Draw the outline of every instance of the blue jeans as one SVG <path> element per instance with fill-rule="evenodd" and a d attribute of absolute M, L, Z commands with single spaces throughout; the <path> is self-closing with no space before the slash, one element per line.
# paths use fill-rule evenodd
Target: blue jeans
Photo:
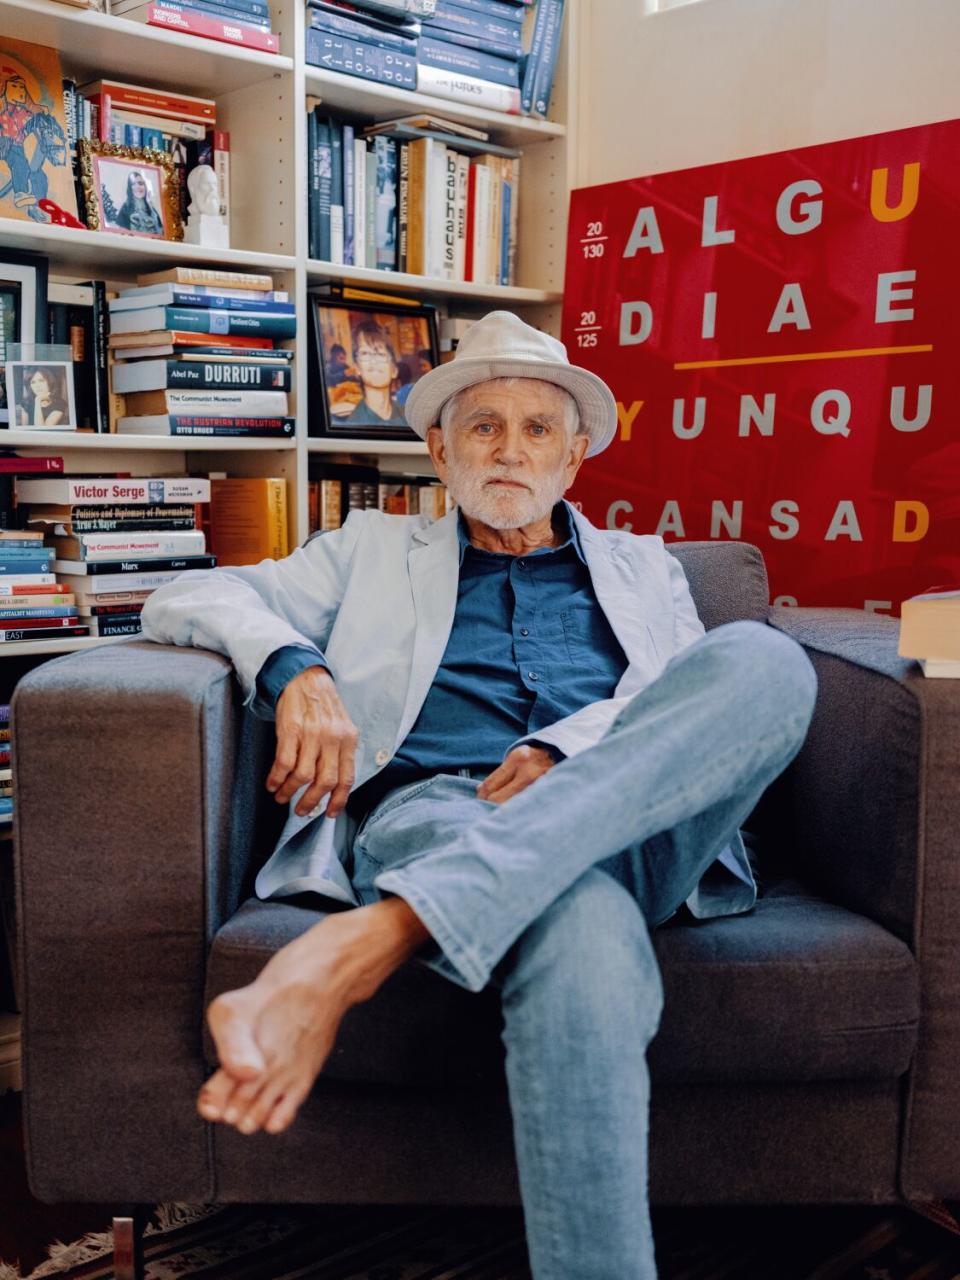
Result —
<path fill-rule="evenodd" d="M 645 1050 L 659 1028 L 664 990 L 649 931 L 672 916 L 802 744 L 813 712 L 817 676 L 799 644 L 762 623 L 737 622 L 716 628 L 674 657 L 658 679 L 629 700 L 601 741 L 558 765 L 501 806 L 476 798 L 476 779 L 443 774 L 393 790 L 366 816 L 354 843 L 353 881 L 362 904 L 398 894 L 414 909 L 434 939 L 417 958 L 473 992 L 493 983 L 501 992 L 507 1079 L 531 1267 L 535 1280 L 655 1280 L 656 1267 L 647 1195 L 649 1081 Z"/>

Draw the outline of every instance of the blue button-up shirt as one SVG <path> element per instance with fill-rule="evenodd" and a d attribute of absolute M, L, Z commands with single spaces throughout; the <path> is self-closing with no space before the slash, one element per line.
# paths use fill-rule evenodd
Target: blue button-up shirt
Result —
<path fill-rule="evenodd" d="M 556 548 L 542 548 L 519 556 L 472 547 L 462 514 L 459 521 L 460 567 L 457 604 L 452 629 L 440 666 L 417 719 L 388 766 L 351 796 L 350 811 L 362 812 L 394 786 L 437 772 L 454 772 L 465 767 L 485 774 L 499 765 L 511 743 L 614 693 L 628 660 L 596 598 L 580 542 L 562 502 L 554 510 L 554 526 L 562 542 Z M 272 707 L 288 681 L 303 669 L 323 662 L 317 649 L 289 645 L 269 657 L 257 678 L 260 697 Z"/>

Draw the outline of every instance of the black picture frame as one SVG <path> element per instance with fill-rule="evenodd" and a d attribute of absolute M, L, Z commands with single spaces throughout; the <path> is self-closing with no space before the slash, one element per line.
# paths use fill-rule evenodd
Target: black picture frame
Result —
<path fill-rule="evenodd" d="M 8 428 L 10 424 L 10 412 L 5 380 L 6 347 L 8 343 L 41 344 L 48 342 L 47 295 L 48 261 L 45 256 L 0 247 L 0 428 Z M 1 312 L 8 300 L 15 301 L 14 332 L 10 332 Z M 34 324 L 29 327 L 29 318 L 32 312 Z"/>
<path fill-rule="evenodd" d="M 412 386 L 427 371 L 424 362 L 434 369 L 439 363 L 436 307 L 419 301 L 415 306 L 374 301 L 369 302 L 310 294 L 308 310 L 309 336 L 309 436 L 332 438 L 419 440 L 419 436 L 408 426 L 403 414 L 404 387 Z M 371 386 L 360 374 L 368 366 L 377 379 L 388 376 L 387 364 L 392 361 L 394 372 L 387 390 L 394 418 L 379 418 L 370 400 L 383 398 L 384 386 Z M 355 357 L 358 346 L 362 364 Z"/>

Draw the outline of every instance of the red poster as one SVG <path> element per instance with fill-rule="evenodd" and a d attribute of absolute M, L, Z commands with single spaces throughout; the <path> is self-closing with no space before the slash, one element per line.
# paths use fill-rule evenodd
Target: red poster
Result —
<path fill-rule="evenodd" d="M 960 333 L 955 310 L 960 250 L 960 120 L 582 189 L 572 192 L 562 336 L 571 359 L 603 376 L 619 402 L 618 438 L 601 456 L 586 463 L 572 495 L 596 524 L 687 540 L 738 539 L 759 545 L 765 556 L 774 603 L 866 607 L 898 615 L 901 600 L 935 585 L 960 584 Z"/>

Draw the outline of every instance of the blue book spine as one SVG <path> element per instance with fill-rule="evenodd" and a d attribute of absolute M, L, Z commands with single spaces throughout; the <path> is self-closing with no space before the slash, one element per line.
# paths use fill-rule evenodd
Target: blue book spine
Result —
<path fill-rule="evenodd" d="M 173 289 L 171 305 L 185 307 L 195 307 L 257 312 L 273 315 L 295 315 L 295 304 L 286 302 L 273 302 L 257 299 L 248 300 L 244 298 L 211 294 L 199 294 L 188 290 Z M 144 307 L 152 306 L 149 295 L 144 295 L 141 299 Z M 138 308 L 128 308 L 123 310 L 135 310 Z"/>
<path fill-rule="evenodd" d="M 344 264 L 355 265 L 355 251 L 354 247 L 355 225 L 354 209 L 355 199 L 354 176 L 354 149 L 355 131 L 352 125 L 344 123 L 342 133 L 344 228 Z"/>
<path fill-rule="evenodd" d="M 307 123 L 307 162 L 308 184 L 308 257 L 316 259 L 319 255 L 318 245 L 319 227 L 319 165 L 317 120 L 315 111 L 311 110 L 308 114 Z"/>
<path fill-rule="evenodd" d="M 163 308 L 165 315 L 164 329 L 225 335 L 245 334 L 283 338 L 295 337 L 296 317 L 290 314 L 283 315 L 257 314 L 251 315 L 208 308 L 188 308 L 169 306 Z"/>
<path fill-rule="evenodd" d="M 317 257 L 325 261 L 330 260 L 331 237 L 330 233 L 331 211 L 332 153 L 329 119 L 318 119 L 318 203 L 318 226 Z"/>
<path fill-rule="evenodd" d="M 394 140 L 377 135 L 374 139 L 374 146 L 377 163 L 376 176 L 375 230 L 376 250 L 376 266 L 381 269 L 395 270 L 397 266 L 397 214 L 398 192 L 397 150 Z"/>
<path fill-rule="evenodd" d="M 222 5 L 213 0 L 152 0 L 160 8 L 180 14 L 187 14 L 191 12 L 229 22 L 238 22 L 262 31 L 271 30 L 269 15 L 254 14 L 231 5 Z"/>
<path fill-rule="evenodd" d="M 124 127 L 125 145 L 133 147 L 138 147 L 142 146 L 142 128 L 139 126 L 127 124 Z"/>
<path fill-rule="evenodd" d="M 527 6 L 520 6 L 508 3 L 504 0 L 455 0 L 460 9 L 467 9 L 494 18 L 522 24 L 523 15 Z"/>
<path fill-rule="evenodd" d="M 346 41 L 327 33 L 311 29 L 306 32 L 307 49 L 306 60 L 309 64 L 371 80 L 390 84 L 411 90 L 416 88 L 416 61 L 414 57 L 392 50 L 382 49 L 359 41 Z"/>
<path fill-rule="evenodd" d="M 564 0 L 540 0 L 546 11 L 546 23 L 542 50 L 533 86 L 533 100 L 532 111 L 543 117 L 547 116 L 559 51 L 564 9 Z"/>
<path fill-rule="evenodd" d="M 161 130 L 155 127 L 143 127 L 141 131 L 142 135 L 142 146 L 162 151 L 165 149 L 164 144 L 164 136 Z"/>
<path fill-rule="evenodd" d="M 0 620 L 15 620 L 27 618 L 47 618 L 76 616 L 78 612 L 75 606 L 62 605 L 64 606 L 48 606 L 40 608 L 20 608 L 8 609 L 0 608 Z"/>
<path fill-rule="evenodd" d="M 509 284 L 509 249 L 511 214 L 511 204 L 513 196 L 512 182 L 504 180 L 502 184 L 499 282 L 502 286 Z"/>
<path fill-rule="evenodd" d="M 490 37 L 479 36 L 464 32 L 449 30 L 441 30 L 439 36 L 443 41 L 469 49 L 481 50 L 517 62 L 522 58 L 522 49 L 517 46 L 504 45 Z"/>
<path fill-rule="evenodd" d="M 0 548 L 0 561 L 16 561 L 41 559 L 53 554 L 43 543 L 34 542 L 32 547 L 3 544 Z"/>
<path fill-rule="evenodd" d="M 544 32 L 547 18 L 547 6 L 543 3 L 538 3 L 529 50 L 524 61 L 524 68 L 521 89 L 521 110 L 530 113 L 533 107 L 534 83 L 542 52 Z"/>
<path fill-rule="evenodd" d="M 356 40 L 363 44 L 405 52 L 412 57 L 416 54 L 416 39 L 368 27 L 362 22 L 346 16 L 342 16 L 319 10 L 308 10 L 310 27 L 319 30 L 342 37 L 348 41 Z"/>
<path fill-rule="evenodd" d="M 41 556 L 35 556 L 31 558 L 15 558 L 0 551 L 0 575 L 7 576 L 18 576 L 50 573 L 53 553 L 50 551 Z"/>
<path fill-rule="evenodd" d="M 270 24 L 270 5 L 269 0 L 178 0 L 189 4 L 191 8 L 196 4 L 201 4 L 205 7 L 233 9 L 244 14 L 247 21 L 259 24 Z"/>
<path fill-rule="evenodd" d="M 522 51 L 522 24 L 519 19 L 505 20 L 474 12 L 448 0 L 438 0 L 435 14 L 423 21 L 431 30 L 438 28 L 463 32 L 480 37 L 488 37 L 501 44 L 516 47 L 518 54 Z"/>
<path fill-rule="evenodd" d="M 343 229 L 344 207 L 343 184 L 343 143 L 341 122 L 334 117 L 330 117 L 331 165 L 331 196 L 330 200 L 331 218 L 331 262 L 343 263 Z"/>
<path fill-rule="evenodd" d="M 419 42 L 418 58 L 421 63 L 512 87 L 520 85 L 517 62 L 466 48 L 423 33 Z"/>
<path fill-rule="evenodd" d="M 13 801 L 11 797 L 0 797 L 0 814 L 8 815 L 13 813 Z"/>

